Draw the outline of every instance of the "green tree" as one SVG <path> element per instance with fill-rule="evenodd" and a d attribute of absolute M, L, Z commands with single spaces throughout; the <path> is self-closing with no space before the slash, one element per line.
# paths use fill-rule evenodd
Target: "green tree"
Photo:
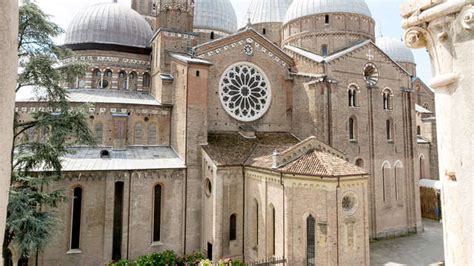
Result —
<path fill-rule="evenodd" d="M 12 243 L 16 245 L 23 256 L 27 257 L 42 249 L 48 241 L 54 231 L 54 227 L 59 222 L 55 217 L 54 210 L 65 198 L 62 190 L 50 191 L 48 184 L 62 178 L 61 157 L 70 152 L 69 147 L 80 145 L 95 145 L 87 123 L 85 108 L 72 108 L 67 100 L 68 92 L 61 85 L 65 82 L 72 82 L 79 76 L 83 76 L 85 72 L 85 65 L 73 63 L 62 65 L 61 60 L 72 55 L 71 51 L 56 45 L 53 39 L 64 32 L 58 25 L 51 22 L 49 17 L 36 4 L 30 3 L 21 6 L 19 12 L 19 29 L 18 42 L 19 70 L 17 92 L 22 88 L 34 90 L 38 98 L 38 105 L 43 106 L 26 121 L 19 120 L 19 114 L 15 115 L 14 127 L 15 133 L 13 142 L 12 159 L 12 172 L 9 204 L 7 215 L 7 224 L 3 246 L 4 256 L 8 248 Z"/>

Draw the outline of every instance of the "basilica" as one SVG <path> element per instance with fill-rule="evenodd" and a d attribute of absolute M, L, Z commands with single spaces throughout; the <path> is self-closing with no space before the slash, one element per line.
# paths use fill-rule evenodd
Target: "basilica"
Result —
<path fill-rule="evenodd" d="M 238 24 L 236 14 L 229 0 L 132 0 L 131 8 L 113 1 L 94 5 L 77 12 L 66 32 L 64 45 L 76 53 L 62 63 L 84 62 L 89 66 L 86 75 L 64 85 L 69 91 L 69 100 L 73 108 L 79 108 L 87 102 L 89 123 L 98 147 L 73 147 L 74 152 L 62 159 L 64 178 L 49 189 L 65 189 L 69 200 L 60 206 L 57 213 L 61 223 L 46 249 L 39 254 L 39 265 L 102 265 L 121 259 L 133 259 L 146 254 L 170 250 L 182 255 L 197 251 L 203 252 L 211 259 L 238 258 L 250 263 L 279 259 L 289 265 L 369 265 L 369 241 L 423 231 L 418 180 L 437 177 L 436 128 L 434 93 L 417 75 L 414 55 L 398 39 L 387 37 L 375 38 L 375 22 L 365 0 L 252 0 L 243 26 Z M 24 120 L 46 105 L 34 97 L 17 98 L 16 110 Z"/>

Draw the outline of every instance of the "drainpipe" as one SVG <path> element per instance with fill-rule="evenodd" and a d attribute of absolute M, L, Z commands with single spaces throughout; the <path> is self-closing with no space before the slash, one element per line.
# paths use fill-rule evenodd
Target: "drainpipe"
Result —
<path fill-rule="evenodd" d="M 282 187 L 282 191 L 283 197 L 282 196 L 283 202 L 283 259 L 285 259 L 285 263 L 284 261 L 283 265 L 286 265 L 286 224 L 286 217 L 285 212 L 286 214 L 285 193 L 285 186 L 283 180 L 283 174 L 284 173 L 280 172 L 280 183 Z"/>
<path fill-rule="evenodd" d="M 337 248 L 336 252 L 337 264 L 335 265 L 339 265 L 339 226 L 339 202 L 340 184 L 340 178 L 339 176 L 337 180 L 338 184 L 336 190 L 336 227 L 337 243 Z"/>
<path fill-rule="evenodd" d="M 127 252 L 126 257 L 127 261 L 129 259 L 130 247 L 130 234 L 131 216 L 131 212 L 130 214 L 131 208 L 131 191 L 132 185 L 131 187 L 132 179 L 132 175 L 133 171 L 129 171 L 129 182 L 128 201 L 128 216 L 127 235 Z"/>
<path fill-rule="evenodd" d="M 245 169 L 243 165 L 242 167 L 243 186 L 243 199 L 242 218 L 242 257 L 244 262 L 245 260 L 245 222 L 246 214 L 245 216 L 246 210 L 245 202 L 246 198 L 246 186 Z"/>

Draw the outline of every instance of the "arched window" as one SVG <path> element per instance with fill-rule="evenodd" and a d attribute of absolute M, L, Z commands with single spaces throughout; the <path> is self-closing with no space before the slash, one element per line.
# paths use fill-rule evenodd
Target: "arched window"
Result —
<path fill-rule="evenodd" d="M 127 90 L 127 76 L 126 72 L 122 70 L 122 71 L 119 72 L 118 86 L 119 90 Z"/>
<path fill-rule="evenodd" d="M 356 160 L 355 165 L 361 168 L 365 167 L 364 166 L 364 162 L 363 159 L 360 158 Z"/>
<path fill-rule="evenodd" d="M 157 242 L 161 241 L 161 224 L 162 204 L 162 186 L 157 184 L 154 188 L 154 204 L 153 225 L 153 242 Z"/>
<path fill-rule="evenodd" d="M 385 204 L 388 200 L 388 192 L 390 188 L 389 181 L 389 176 L 390 164 L 387 162 L 385 162 L 382 167 L 382 185 L 383 201 Z"/>
<path fill-rule="evenodd" d="M 324 43 L 321 47 L 321 55 L 323 56 L 327 56 L 328 54 L 328 46 L 325 44 Z"/>
<path fill-rule="evenodd" d="M 229 239 L 230 241 L 238 239 L 237 238 L 237 219 L 236 214 L 232 214 L 230 217 L 229 226 Z"/>
<path fill-rule="evenodd" d="M 422 153 L 421 156 L 419 158 L 419 179 L 424 179 L 425 177 L 425 161 L 424 156 Z"/>
<path fill-rule="evenodd" d="M 330 22 L 330 20 L 329 15 L 325 15 L 325 24 L 329 24 Z"/>
<path fill-rule="evenodd" d="M 357 107 L 358 105 L 358 89 L 356 86 L 352 85 L 348 87 L 348 103 L 349 107 Z"/>
<path fill-rule="evenodd" d="M 157 128 L 156 124 L 152 123 L 148 125 L 148 135 L 147 133 L 148 141 L 148 145 L 157 145 Z"/>
<path fill-rule="evenodd" d="M 392 110 L 392 100 L 393 94 L 391 90 L 389 89 L 385 89 L 383 92 L 383 109 L 386 110 Z"/>
<path fill-rule="evenodd" d="M 387 141 L 392 142 L 393 142 L 393 123 L 391 119 L 387 119 L 389 120 L 386 120 L 386 133 Z"/>
<path fill-rule="evenodd" d="M 111 70 L 109 69 L 107 69 L 104 73 L 104 75 L 101 88 L 105 89 L 109 89 L 111 87 L 112 83 L 112 78 L 113 74 Z"/>
<path fill-rule="evenodd" d="M 311 215 L 307 217 L 306 222 L 306 248 L 307 266 L 314 266 L 316 265 L 315 260 L 316 252 L 315 225 L 315 218 Z"/>
<path fill-rule="evenodd" d="M 210 37 L 211 40 L 215 39 L 215 33 L 213 32 L 211 32 Z"/>
<path fill-rule="evenodd" d="M 254 221 L 253 219 L 254 232 L 253 237 L 254 235 L 254 241 L 255 247 L 258 251 L 259 239 L 259 205 L 257 200 L 255 198 L 254 201 Z"/>
<path fill-rule="evenodd" d="M 103 125 L 100 123 L 99 123 L 95 125 L 95 140 L 98 146 L 103 144 Z"/>
<path fill-rule="evenodd" d="M 82 189 L 81 187 L 77 187 L 73 190 L 72 209 L 71 238 L 70 249 L 72 250 L 79 249 L 80 247 L 80 235 L 81 223 L 82 201 Z"/>
<path fill-rule="evenodd" d="M 267 29 L 263 28 L 262 33 L 264 36 L 266 34 L 266 30 Z"/>
<path fill-rule="evenodd" d="M 148 91 L 150 87 L 150 83 L 151 79 L 149 74 L 147 73 L 146 72 L 143 76 L 143 89 L 144 91 Z"/>
<path fill-rule="evenodd" d="M 352 117 L 349 120 L 349 140 L 352 141 L 356 141 L 357 139 L 357 123 L 356 118 Z"/>
<path fill-rule="evenodd" d="M 141 123 L 137 123 L 135 126 L 135 134 L 134 145 L 142 145 L 143 143 L 143 127 Z"/>
<path fill-rule="evenodd" d="M 115 183 L 114 194 L 113 224 L 112 247 L 112 260 L 116 261 L 122 259 L 122 246 L 123 224 L 123 214 L 124 192 L 124 182 L 119 181 Z"/>
<path fill-rule="evenodd" d="M 136 91 L 137 89 L 137 84 L 138 76 L 136 72 L 131 72 L 128 77 L 128 89 L 131 91 Z"/>
<path fill-rule="evenodd" d="M 421 126 L 417 126 L 417 135 L 420 136 L 421 136 Z"/>
<path fill-rule="evenodd" d="M 276 214 L 275 209 L 273 205 L 270 205 L 268 209 L 267 217 L 268 221 L 267 226 L 267 234 L 269 237 L 267 244 L 267 248 L 268 256 L 271 256 L 276 254 Z"/>
<path fill-rule="evenodd" d="M 403 184 L 403 166 L 401 162 L 399 161 L 395 164 L 394 169 L 394 187 L 395 197 L 396 201 L 397 201 L 401 200 L 402 194 L 401 192 Z"/>
<path fill-rule="evenodd" d="M 93 70 L 92 83 L 92 88 L 102 88 L 102 73 L 99 69 L 95 69 Z"/>

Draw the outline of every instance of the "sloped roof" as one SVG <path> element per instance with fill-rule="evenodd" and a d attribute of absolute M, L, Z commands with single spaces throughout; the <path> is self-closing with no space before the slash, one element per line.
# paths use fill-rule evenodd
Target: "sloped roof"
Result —
<path fill-rule="evenodd" d="M 143 105 L 159 106 L 163 105 L 151 95 L 147 93 L 132 91 L 111 90 L 97 89 L 72 89 L 68 91 L 68 101 L 72 103 L 101 103 L 120 104 Z M 31 87 L 25 87 L 20 90 L 21 94 L 17 94 L 16 102 L 41 102 L 45 95 L 43 89 L 35 89 Z"/>
<path fill-rule="evenodd" d="M 311 150 L 299 157 L 274 169 L 274 161 L 273 157 L 275 152 L 282 152 L 291 148 L 301 142 L 290 134 L 282 133 L 271 133 L 257 134 L 257 138 L 253 140 L 246 139 L 235 133 L 209 135 L 209 143 L 203 148 L 212 160 L 219 166 L 238 166 L 240 165 L 273 171 L 281 173 L 322 177 L 337 177 L 363 175 L 367 175 L 366 171 L 328 152 L 315 150 Z"/>
<path fill-rule="evenodd" d="M 288 51 L 295 53 L 308 59 L 318 63 L 329 63 L 344 56 L 356 51 L 368 45 L 372 45 L 376 49 L 386 56 L 392 63 L 399 67 L 402 71 L 411 76 L 411 74 L 405 70 L 402 66 L 395 61 L 381 49 L 371 40 L 364 40 L 356 43 L 350 46 L 344 48 L 334 53 L 327 56 L 322 56 L 315 53 L 299 47 L 292 45 L 285 45 L 283 48 Z"/>
<path fill-rule="evenodd" d="M 419 113 L 431 114 L 432 112 L 429 110 L 425 108 L 424 107 L 417 104 L 416 103 L 415 108 L 416 112 Z"/>

